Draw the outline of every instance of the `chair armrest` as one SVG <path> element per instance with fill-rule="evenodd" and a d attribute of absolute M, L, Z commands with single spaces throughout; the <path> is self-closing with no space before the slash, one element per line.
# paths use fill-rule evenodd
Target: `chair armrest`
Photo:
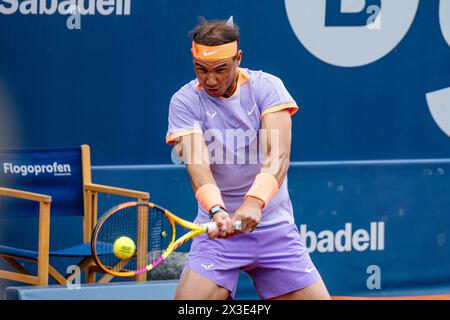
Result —
<path fill-rule="evenodd" d="M 11 197 L 13 197 L 22 199 L 35 201 L 47 203 L 51 203 L 52 199 L 51 196 L 46 195 L 42 194 L 28 192 L 20 190 L 6 188 L 0 187 L 0 195 Z"/>
<path fill-rule="evenodd" d="M 84 186 L 85 190 L 91 191 L 114 195 L 140 199 L 147 200 L 150 198 L 150 194 L 147 192 L 138 191 L 129 189 L 118 188 L 104 185 L 86 183 Z"/>

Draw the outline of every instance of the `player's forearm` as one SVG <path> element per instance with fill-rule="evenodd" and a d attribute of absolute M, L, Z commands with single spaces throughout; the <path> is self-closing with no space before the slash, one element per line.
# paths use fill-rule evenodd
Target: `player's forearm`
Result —
<path fill-rule="evenodd" d="M 208 184 L 216 184 L 215 180 L 210 169 L 209 165 L 201 164 L 187 164 L 186 166 L 191 182 L 194 193 L 202 186 Z"/>
<path fill-rule="evenodd" d="M 291 121 L 289 113 L 286 111 L 267 115 L 263 118 L 262 127 L 264 131 L 262 139 L 263 143 L 263 149 L 265 158 L 261 168 L 261 173 L 266 173 L 274 176 L 277 181 L 279 186 L 281 186 L 287 174 L 290 163 L 291 133 Z"/>
<path fill-rule="evenodd" d="M 290 153 L 286 150 L 277 155 L 270 155 L 266 158 L 267 160 L 261 167 L 261 173 L 265 173 L 273 175 L 278 182 L 278 186 L 281 186 L 287 174 L 290 164 Z"/>
<path fill-rule="evenodd" d="M 216 184 L 210 168 L 210 164 L 208 151 L 202 135 L 199 133 L 181 137 L 181 138 L 175 146 L 176 150 L 186 167 L 189 174 L 194 193 L 202 186 L 206 184 Z"/>
<path fill-rule="evenodd" d="M 259 136 L 263 153 L 265 157 L 261 167 L 260 173 L 255 177 L 255 181 L 246 195 L 246 201 L 252 201 L 254 205 L 259 204 L 263 209 L 277 193 L 280 187 L 283 183 L 290 165 L 291 126 L 290 114 L 286 111 L 265 115 L 262 121 L 262 129 Z M 254 199 L 260 200 L 257 203 Z"/>
<path fill-rule="evenodd" d="M 186 165 L 188 173 L 189 173 L 191 180 L 192 187 L 194 191 L 195 197 L 199 203 L 207 212 L 211 213 L 211 210 L 216 207 L 225 208 L 225 204 L 222 198 L 220 190 L 216 184 L 215 180 L 209 167 L 209 165 L 201 164 L 203 165 L 191 164 L 190 165 Z"/>
<path fill-rule="evenodd" d="M 267 155 L 266 160 L 262 166 L 260 173 L 263 173 L 271 175 L 275 178 L 279 187 L 281 186 L 287 174 L 288 169 L 290 164 L 290 156 L 289 152 L 283 152 L 275 156 Z M 265 204 L 261 199 L 251 196 L 245 198 L 245 203 L 263 208 Z"/>
<path fill-rule="evenodd" d="M 176 146 L 177 150 L 185 165 L 190 178 L 192 187 L 197 200 L 206 211 L 210 211 L 215 206 L 225 207 L 225 205 L 221 195 L 220 189 L 218 188 L 210 168 L 209 153 L 202 134 L 193 134 L 188 136 L 183 136 Z"/>

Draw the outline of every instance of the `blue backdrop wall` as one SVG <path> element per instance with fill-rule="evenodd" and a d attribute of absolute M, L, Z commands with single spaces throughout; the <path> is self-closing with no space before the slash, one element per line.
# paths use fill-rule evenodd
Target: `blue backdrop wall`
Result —
<path fill-rule="evenodd" d="M 449 14 L 446 6 L 437 1 L 420 2 L 407 32 L 398 32 L 389 15 L 401 17 L 403 11 L 395 8 L 382 17 L 380 30 L 364 28 L 364 38 L 383 31 L 396 37 L 394 44 L 383 51 L 385 55 L 373 62 L 354 67 L 341 67 L 330 57 L 331 64 L 316 57 L 326 50 L 331 55 L 349 55 L 330 44 L 307 50 L 294 31 L 302 32 L 303 26 L 295 27 L 295 17 L 301 9 L 289 4 L 294 1 L 218 1 L 132 0 L 130 15 L 88 15 L 80 17 L 80 30 L 67 29 L 68 15 L 21 14 L 19 10 L 13 14 L 0 14 L 0 89 L 2 93 L 0 135 L 9 138 L 0 140 L 2 147 L 66 146 L 88 143 L 95 149 L 93 164 L 149 164 L 170 162 L 170 149 L 165 144 L 168 102 L 172 94 L 185 83 L 194 78 L 190 53 L 190 40 L 187 35 L 201 16 L 211 19 L 225 19 L 232 15 L 241 28 L 242 38 L 240 45 L 244 53 L 243 66 L 253 69 L 260 69 L 279 76 L 302 108 L 294 122 L 293 160 L 330 160 L 450 157 L 450 139 L 435 122 L 427 104 L 426 94 L 449 87 L 450 49 L 441 26 L 448 27 Z M 350 38 L 359 39 L 352 32 L 355 22 L 344 16 L 339 27 L 327 27 L 348 32 Z M 370 54 L 359 49 L 367 43 L 352 42 L 349 51 L 357 51 L 362 56 Z M 337 16 L 337 12 L 324 10 L 317 13 L 317 18 Z M 386 45 L 383 40 L 375 39 L 375 44 L 383 49 Z M 0 5 L 8 9 L 8 1 L 1 1 Z M 330 4 L 341 1 L 315 1 Z M 85 8 L 91 2 L 83 1 Z"/>
<path fill-rule="evenodd" d="M 372 264 L 394 266 L 399 253 L 412 258 L 419 267 L 428 268 L 430 256 L 417 256 L 407 240 L 412 229 L 426 242 L 415 245 L 450 262 L 450 254 L 447 243 L 450 218 L 448 160 L 450 156 L 450 1 L 388 0 L 347 1 L 343 0 L 257 0 L 239 1 L 111 0 L 108 7 L 101 1 L 34 1 L 0 0 L 0 148 L 57 147 L 77 146 L 87 142 L 93 148 L 92 159 L 99 182 L 139 188 L 158 194 L 151 176 L 141 173 L 157 164 L 171 164 L 171 148 L 165 144 L 169 100 L 175 91 L 194 77 L 188 32 L 202 15 L 208 19 L 226 19 L 232 15 L 241 29 L 240 46 L 244 53 L 243 67 L 269 72 L 280 77 L 302 109 L 293 118 L 292 160 L 295 168 L 290 173 L 291 195 L 296 211 L 297 224 L 303 227 L 305 240 L 310 243 L 313 238 L 311 231 L 331 230 L 335 234 L 349 222 L 357 223 L 354 227 L 370 230 L 372 221 L 384 234 L 384 250 L 366 251 L 369 257 L 377 257 L 378 261 L 358 260 L 358 250 L 349 253 L 362 271 L 357 285 L 349 286 L 336 273 L 336 263 L 350 275 L 353 270 L 345 253 L 327 252 L 327 245 L 314 253 L 334 294 L 366 293 L 366 267 Z M 400 263 L 385 279 L 392 289 L 426 287 L 427 283 L 443 287 L 450 268 L 423 275 L 418 282 L 411 281 L 417 274 L 401 272 L 404 265 Z M 194 208 L 192 194 L 180 200 Z M 164 187 L 174 187 L 180 184 L 166 178 Z M 76 4 L 71 14 L 63 14 L 70 4 Z M 394 217 L 401 220 L 398 225 L 388 222 Z M 402 160 L 398 162 L 369 161 L 365 160 Z M 129 170 L 123 165 L 142 165 Z M 180 175 L 185 183 L 188 177 Z"/>

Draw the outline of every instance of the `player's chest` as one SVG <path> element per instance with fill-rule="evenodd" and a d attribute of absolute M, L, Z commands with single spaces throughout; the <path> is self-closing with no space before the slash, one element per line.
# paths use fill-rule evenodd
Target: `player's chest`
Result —
<path fill-rule="evenodd" d="M 253 130 L 257 131 L 260 129 L 261 119 L 260 109 L 252 95 L 240 95 L 229 99 L 225 99 L 221 100 L 217 99 L 211 99 L 207 97 L 201 97 L 200 101 L 201 107 L 201 125 L 204 132 L 207 130 L 217 130 L 221 131 L 230 130 Z"/>

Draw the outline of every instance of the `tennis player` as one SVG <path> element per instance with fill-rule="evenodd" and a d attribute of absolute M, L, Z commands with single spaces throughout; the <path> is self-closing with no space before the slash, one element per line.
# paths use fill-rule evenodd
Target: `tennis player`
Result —
<path fill-rule="evenodd" d="M 329 294 L 321 278 L 300 238 L 293 216 L 293 210 L 288 192 L 287 172 L 289 167 L 291 139 L 291 117 L 299 108 L 280 79 L 267 73 L 240 68 L 243 52 L 238 48 L 239 38 L 239 28 L 231 20 L 225 21 L 202 21 L 191 33 L 193 40 L 191 48 L 196 79 L 191 81 L 174 94 L 170 102 L 166 142 L 173 145 L 186 166 L 199 207 L 196 222 L 201 223 L 215 221 L 219 227 L 214 233 L 194 238 L 176 293 L 176 299 L 223 299 L 234 298 L 240 270 L 245 270 L 253 280 L 255 288 L 262 299 L 329 299 Z M 241 232 L 235 231 L 234 226 L 238 219 L 242 224 Z"/>

